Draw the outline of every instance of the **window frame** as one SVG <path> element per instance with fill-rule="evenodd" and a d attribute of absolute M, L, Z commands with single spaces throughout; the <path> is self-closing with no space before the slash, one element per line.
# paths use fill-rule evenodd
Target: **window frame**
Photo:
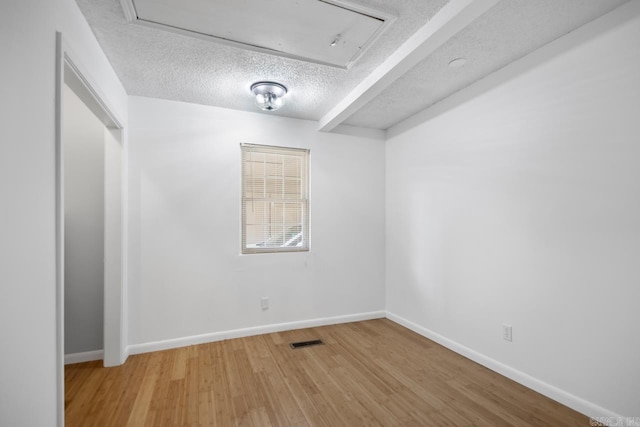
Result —
<path fill-rule="evenodd" d="M 240 191 L 241 227 L 241 254 L 276 253 L 307 252 L 310 250 L 309 228 L 309 220 L 310 216 L 309 211 L 309 162 L 310 150 L 303 148 L 277 146 L 260 144 L 240 143 L 241 170 Z M 251 202 L 257 200 L 264 201 L 264 199 L 252 197 L 245 197 L 246 192 L 245 173 L 246 163 L 245 154 L 249 152 L 256 152 L 266 154 L 281 154 L 300 157 L 302 168 L 300 175 L 300 191 L 301 195 L 300 199 L 273 198 L 272 203 L 295 201 L 302 204 L 302 222 L 301 226 L 302 242 L 302 246 L 258 247 L 247 248 L 247 218 L 245 206 Z M 287 240 L 292 240 L 295 236 Z M 284 236 L 285 231 L 283 231 L 283 240 Z"/>

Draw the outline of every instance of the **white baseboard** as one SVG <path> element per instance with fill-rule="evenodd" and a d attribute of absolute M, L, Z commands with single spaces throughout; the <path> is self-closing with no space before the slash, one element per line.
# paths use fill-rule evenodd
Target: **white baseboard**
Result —
<path fill-rule="evenodd" d="M 600 419 L 604 418 L 613 420 L 624 419 L 622 416 L 563 390 L 504 364 L 428 329 L 387 311 L 386 317 L 391 320 L 457 353 L 529 388 L 579 412 L 590 417 Z"/>
<path fill-rule="evenodd" d="M 224 340 L 264 334 L 299 329 L 344 323 L 368 320 L 386 317 L 386 311 L 371 312 L 315 319 L 284 323 L 273 324 L 247 328 L 203 334 L 140 344 L 134 344 L 127 347 L 126 354 L 131 355 L 182 347 Z"/>
<path fill-rule="evenodd" d="M 104 354 L 103 350 L 97 350 L 91 351 L 77 353 L 65 354 L 64 357 L 64 363 L 65 365 L 85 362 L 98 360 L 102 360 Z"/>

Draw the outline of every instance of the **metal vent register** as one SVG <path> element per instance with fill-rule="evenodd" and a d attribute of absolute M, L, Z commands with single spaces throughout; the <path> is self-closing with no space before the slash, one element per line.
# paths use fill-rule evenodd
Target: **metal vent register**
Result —
<path fill-rule="evenodd" d="M 303 348 L 311 346 L 320 345 L 324 344 L 322 340 L 318 339 L 318 340 L 305 341 L 299 342 L 289 343 L 290 347 L 293 349 Z"/>

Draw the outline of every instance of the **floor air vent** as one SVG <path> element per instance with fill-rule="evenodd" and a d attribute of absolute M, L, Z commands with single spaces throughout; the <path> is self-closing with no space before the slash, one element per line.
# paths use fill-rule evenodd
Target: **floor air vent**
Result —
<path fill-rule="evenodd" d="M 303 348 L 311 346 L 324 344 L 322 340 L 313 340 L 309 341 L 304 341 L 300 342 L 290 343 L 290 347 L 293 349 Z"/>

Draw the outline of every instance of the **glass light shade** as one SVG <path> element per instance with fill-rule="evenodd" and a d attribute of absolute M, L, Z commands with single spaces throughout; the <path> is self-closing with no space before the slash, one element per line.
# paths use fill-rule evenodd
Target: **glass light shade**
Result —
<path fill-rule="evenodd" d="M 257 82 L 251 86 L 251 90 L 255 96 L 256 105 L 263 110 L 268 111 L 275 111 L 285 104 L 282 98 L 287 92 L 286 87 L 278 83 L 272 82 Z"/>

